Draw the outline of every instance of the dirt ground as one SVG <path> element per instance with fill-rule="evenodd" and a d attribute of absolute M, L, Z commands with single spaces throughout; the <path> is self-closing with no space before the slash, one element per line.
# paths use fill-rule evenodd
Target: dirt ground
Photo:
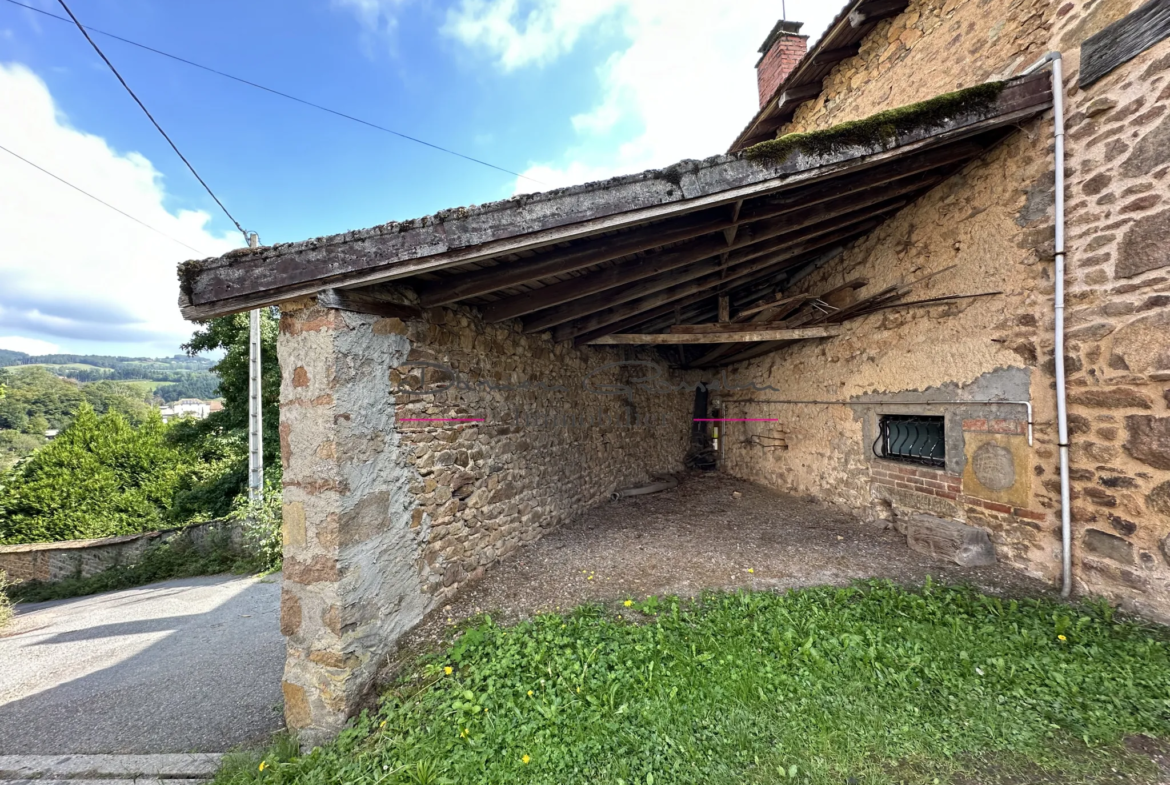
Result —
<path fill-rule="evenodd" d="M 505 624 L 545 611 L 567 610 L 587 602 L 608 602 L 657 595 L 694 596 L 707 589 L 783 589 L 821 585 L 846 585 L 858 579 L 883 578 L 906 584 L 921 584 L 928 575 L 940 583 L 972 583 L 988 593 L 1015 596 L 1056 595 L 1050 587 L 1003 566 L 964 568 L 934 560 L 909 550 L 903 536 L 816 502 L 781 495 L 757 485 L 714 473 L 693 472 L 684 476 L 677 488 L 651 496 L 636 497 L 599 506 L 491 567 L 482 579 L 462 591 L 452 603 L 431 613 L 404 643 L 403 651 L 419 651 L 440 642 L 450 628 L 484 611 Z"/>

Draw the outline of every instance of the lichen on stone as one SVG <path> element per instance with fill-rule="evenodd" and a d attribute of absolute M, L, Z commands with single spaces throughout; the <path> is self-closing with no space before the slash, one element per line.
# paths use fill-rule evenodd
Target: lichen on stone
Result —
<path fill-rule="evenodd" d="M 817 156 L 828 155 L 850 147 L 887 146 L 895 142 L 898 136 L 909 131 L 938 125 L 960 113 L 986 111 L 997 101 L 1005 86 L 1006 82 L 989 82 L 966 89 L 941 95 L 923 102 L 884 111 L 863 119 L 847 122 L 819 131 L 790 134 L 754 145 L 743 152 L 744 158 L 763 163 L 780 163 L 796 152 Z"/>

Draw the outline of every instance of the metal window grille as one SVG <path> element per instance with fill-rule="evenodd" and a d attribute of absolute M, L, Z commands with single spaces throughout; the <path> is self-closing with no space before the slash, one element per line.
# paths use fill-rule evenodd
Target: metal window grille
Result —
<path fill-rule="evenodd" d="M 879 434 L 874 446 L 875 456 L 890 460 L 945 468 L 945 422 L 943 417 L 910 416 L 902 415 L 886 415 L 879 418 Z"/>

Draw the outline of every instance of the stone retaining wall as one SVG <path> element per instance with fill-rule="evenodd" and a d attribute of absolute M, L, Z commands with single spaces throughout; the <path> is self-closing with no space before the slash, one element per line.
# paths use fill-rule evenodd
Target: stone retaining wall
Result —
<path fill-rule="evenodd" d="M 680 471 L 689 443 L 693 394 L 651 351 L 581 349 L 520 332 L 517 324 L 486 325 L 468 308 L 437 308 L 410 322 L 327 309 L 303 301 L 284 305 L 279 346 L 282 372 L 281 439 L 284 468 L 284 582 L 281 622 L 289 644 L 284 686 L 287 719 L 308 742 L 331 735 L 359 705 L 398 638 L 468 581 L 478 578 L 494 562 L 589 507 L 604 502 L 615 489 L 645 482 L 653 472 Z M 653 394 L 640 379 L 656 372 L 679 383 Z M 464 422 L 420 422 L 440 418 L 464 418 Z"/>
<path fill-rule="evenodd" d="M 199 549 L 208 548 L 212 537 L 225 533 L 237 548 L 242 540 L 238 525 L 221 522 L 209 522 L 181 528 L 108 538 L 0 546 L 0 569 L 11 582 L 55 582 L 69 578 L 88 577 L 118 566 L 131 566 L 139 561 L 147 549 L 160 544 L 186 539 Z"/>

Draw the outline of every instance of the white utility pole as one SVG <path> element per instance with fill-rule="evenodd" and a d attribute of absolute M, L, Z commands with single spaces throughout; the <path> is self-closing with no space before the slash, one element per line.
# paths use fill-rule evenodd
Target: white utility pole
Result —
<path fill-rule="evenodd" d="M 263 500 L 263 472 L 261 356 L 261 314 L 259 309 L 250 311 L 249 319 L 249 497 L 252 502 L 259 502 Z M 259 237 L 253 232 L 249 237 L 249 247 L 258 247 Z"/>

